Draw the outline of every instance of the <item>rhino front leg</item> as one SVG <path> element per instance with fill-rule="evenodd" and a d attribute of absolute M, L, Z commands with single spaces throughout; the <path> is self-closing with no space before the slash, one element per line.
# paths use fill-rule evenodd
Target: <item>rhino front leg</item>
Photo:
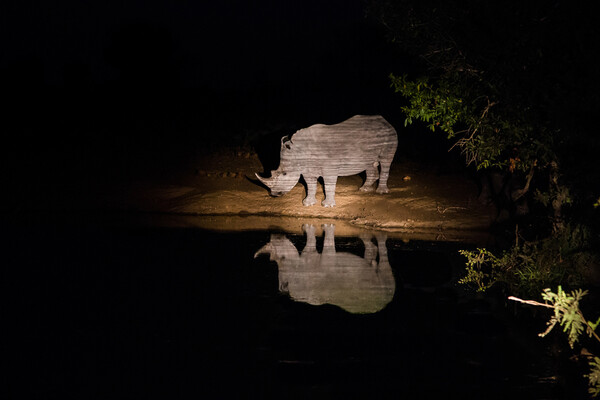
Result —
<path fill-rule="evenodd" d="M 378 187 L 376 191 L 377 193 L 382 194 L 389 193 L 389 189 L 387 186 L 387 181 L 389 177 L 389 172 L 391 164 L 391 162 L 383 162 L 383 160 L 380 164 L 381 168 Z"/>
<path fill-rule="evenodd" d="M 376 238 L 379 256 L 379 263 L 385 262 L 389 262 L 388 258 L 386 242 L 387 240 L 387 236 L 385 233 L 381 232 L 382 233 L 377 233 L 375 236 Z"/>
<path fill-rule="evenodd" d="M 337 176 L 330 176 L 326 177 L 323 177 L 324 184 L 325 198 L 322 202 L 322 206 L 327 207 L 331 207 L 335 206 L 335 192 L 337 180 Z"/>
<path fill-rule="evenodd" d="M 316 203 L 316 199 L 317 177 L 310 177 L 304 176 L 304 179 L 306 183 L 307 187 L 307 194 L 304 200 L 303 201 L 303 205 L 306 206 L 311 206 L 315 204 Z"/>
<path fill-rule="evenodd" d="M 302 228 L 306 236 L 306 244 L 302 252 L 302 254 L 313 252 L 316 252 L 316 244 L 315 229 L 314 225 L 310 224 L 304 224 Z"/>
<path fill-rule="evenodd" d="M 379 177 L 378 166 L 378 162 L 374 162 L 367 170 L 366 168 L 366 179 L 364 183 L 360 188 L 359 190 L 361 191 L 368 192 L 373 191 L 373 185 L 377 180 Z"/>

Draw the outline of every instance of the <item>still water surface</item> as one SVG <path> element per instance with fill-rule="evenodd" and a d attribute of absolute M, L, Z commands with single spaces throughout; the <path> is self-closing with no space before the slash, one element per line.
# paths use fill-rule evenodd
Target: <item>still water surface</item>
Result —
<path fill-rule="evenodd" d="M 10 284 L 7 314 L 15 340 L 11 344 L 11 368 L 19 379 L 9 380 L 11 398 L 224 398 L 232 395 L 238 398 L 449 398 L 562 398 L 560 387 L 551 379 L 543 349 L 531 346 L 532 342 L 515 335 L 500 308 L 492 302 L 465 294 L 456 284 L 463 264 L 456 251 L 468 245 L 454 243 L 393 240 L 380 233 L 348 237 L 336 236 L 333 224 L 322 227 L 306 224 L 303 235 L 268 231 L 220 233 L 197 229 L 135 228 L 57 228 L 15 229 L 7 243 L 10 249 L 4 281 Z"/>

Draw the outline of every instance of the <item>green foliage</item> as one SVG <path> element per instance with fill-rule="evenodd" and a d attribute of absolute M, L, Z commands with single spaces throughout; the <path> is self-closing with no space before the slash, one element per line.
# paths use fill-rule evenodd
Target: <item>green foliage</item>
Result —
<path fill-rule="evenodd" d="M 555 231 L 562 229 L 564 222 L 563 206 L 585 197 L 573 192 L 573 178 L 582 180 L 580 171 L 589 170 L 589 160 L 597 153 L 598 145 L 594 132 L 593 106 L 600 90 L 596 90 L 582 71 L 593 73 L 591 58 L 596 45 L 589 35 L 580 35 L 584 26 L 589 28 L 598 25 L 578 7 L 565 3 L 555 4 L 538 0 L 531 2 L 486 2 L 485 6 L 471 2 L 424 0 L 366 0 L 367 14 L 380 22 L 393 42 L 411 57 L 420 72 L 409 75 L 402 70 L 390 75 L 391 87 L 407 101 L 401 109 L 406 125 L 420 123 L 429 129 L 444 134 L 450 141 L 449 147 L 460 149 L 467 163 L 479 169 L 495 168 L 507 173 L 527 174 L 527 183 L 519 197 L 529 194 L 529 186 L 548 192 L 537 197 L 551 207 L 547 210 Z M 561 176 L 568 167 L 570 181 L 541 182 L 537 177 Z M 561 68 L 577 64 L 577 69 L 563 74 Z M 573 64 L 573 58 L 582 62 Z"/>
<path fill-rule="evenodd" d="M 490 288 L 496 281 L 500 264 L 500 260 L 489 251 L 483 248 L 477 248 L 476 251 L 459 250 L 459 253 L 467 258 L 466 265 L 466 276 L 459 280 L 459 283 L 472 286 L 479 292 L 483 292 Z"/>
<path fill-rule="evenodd" d="M 464 122 L 467 110 L 463 101 L 455 92 L 456 88 L 444 81 L 438 86 L 431 84 L 428 78 L 420 78 L 414 81 L 408 80 L 406 75 L 398 76 L 390 73 L 390 78 L 395 91 L 401 94 L 409 100 L 410 105 L 401 108 L 406 115 L 405 126 L 412 123 L 414 119 L 426 122 L 429 129 L 433 131 L 438 128 L 447 133 L 449 139 L 456 135 L 454 128 L 459 122 Z"/>
<path fill-rule="evenodd" d="M 552 292 L 549 288 L 544 289 L 542 296 L 543 300 L 550 303 L 554 310 L 554 315 L 548 323 L 548 329 L 539 335 L 542 337 L 546 336 L 553 328 L 557 323 L 563 327 L 563 332 L 567 333 L 569 345 L 572 349 L 579 339 L 585 328 L 589 328 L 579 309 L 579 301 L 589 292 L 578 289 L 568 294 L 562 290 L 560 284 L 556 293 Z"/>
<path fill-rule="evenodd" d="M 405 75 L 389 74 L 394 91 L 406 98 L 408 104 L 401 108 L 405 116 L 405 126 L 420 120 L 432 131 L 439 130 L 454 142 L 450 146 L 460 148 L 468 164 L 473 163 L 479 169 L 495 167 L 511 171 L 529 171 L 534 165 L 541 169 L 557 158 L 555 151 L 559 131 L 550 121 L 544 110 L 539 109 L 540 99 L 557 95 L 549 92 L 551 86 L 543 80 L 543 75 L 533 74 L 528 64 L 532 63 L 539 67 L 547 67 L 536 59 L 541 53 L 539 37 L 505 32 L 503 37 L 483 37 L 490 31 L 481 29 L 484 23 L 499 31 L 507 29 L 504 22 L 500 24 L 496 14 L 474 9 L 466 4 L 441 2 L 369 0 L 368 13 L 376 17 L 388 30 L 394 42 L 423 61 L 427 75 L 410 79 Z M 509 18 L 525 19 L 515 26 L 528 26 L 531 10 L 517 5 L 513 13 L 506 4 L 489 4 L 491 8 Z M 505 39 L 512 36 L 517 41 L 509 46 Z M 495 57 L 488 53 L 493 42 Z M 479 13 L 479 20 L 472 19 Z M 470 31 L 475 35 L 464 35 Z"/>
<path fill-rule="evenodd" d="M 536 306 L 551 308 L 555 312 L 547 323 L 548 327 L 544 332 L 539 334 L 540 337 L 544 337 L 558 324 L 567 335 L 569 346 L 573 349 L 575 344 L 579 341 L 584 332 L 591 338 L 595 338 L 596 342 L 600 343 L 600 338 L 595 331 L 600 322 L 600 318 L 594 323 L 587 321 L 579 306 L 581 300 L 589 292 L 579 289 L 566 293 L 559 284 L 556 294 L 548 288 L 543 290 L 542 297 L 545 303 L 529 300 L 523 300 L 512 296 L 508 299 Z M 588 380 L 588 390 L 591 395 L 595 397 L 600 395 L 600 358 L 592 355 L 589 358 L 590 373 L 584 375 Z"/>
<path fill-rule="evenodd" d="M 598 397 L 600 394 L 600 357 L 593 357 L 589 364 L 590 366 L 590 373 L 583 376 L 589 379 L 588 380 L 589 389 L 588 390 L 590 394 L 594 397 Z"/>
<path fill-rule="evenodd" d="M 564 230 L 556 234 L 538 241 L 518 243 L 498 256 L 485 249 L 478 249 L 474 251 L 459 250 L 460 254 L 466 257 L 466 275 L 458 282 L 467 285 L 482 293 L 498 282 L 502 282 L 506 284 L 511 292 L 519 295 L 534 296 L 541 292 L 545 287 L 560 285 L 579 286 L 583 281 L 583 272 L 588 266 L 598 263 L 597 256 L 589 247 L 591 240 L 591 231 L 583 226 L 579 225 L 573 227 L 568 225 Z"/>
<path fill-rule="evenodd" d="M 558 201 L 562 205 L 568 205 L 573 203 L 573 198 L 568 187 L 562 186 L 551 186 L 549 190 L 544 192 L 540 191 L 539 189 L 535 191 L 534 198 L 542 204 L 547 207 L 551 205 L 553 201 Z"/>
<path fill-rule="evenodd" d="M 538 268 L 538 267 L 533 259 L 529 259 L 528 262 L 519 265 L 515 268 L 514 277 L 509 274 L 504 274 L 504 280 L 509 281 L 513 280 L 511 287 L 515 288 L 515 292 L 528 294 L 539 293 L 539 289 L 550 284 L 555 284 L 563 281 L 563 278 L 566 272 L 565 269 L 558 265 L 554 264 L 545 268 Z"/>
<path fill-rule="evenodd" d="M 454 75 L 438 77 L 433 84 L 431 78 L 422 77 L 411 81 L 406 75 L 398 76 L 390 74 L 393 89 L 408 100 L 408 105 L 401 108 L 406 117 L 405 126 L 417 121 L 424 122 L 431 131 L 439 130 L 445 133 L 448 139 L 453 139 L 453 147 L 458 146 L 464 155 L 468 164 L 474 163 L 478 169 L 496 167 L 513 171 L 525 171 L 538 164 L 545 165 L 556 157 L 551 150 L 553 137 L 550 132 L 540 135 L 544 128 L 535 126 L 530 122 L 526 122 L 526 115 L 519 111 L 509 110 L 505 107 L 498 109 L 497 102 L 489 100 L 494 90 L 487 92 L 482 88 L 464 83 Z"/>
<path fill-rule="evenodd" d="M 459 148 L 467 163 L 479 169 L 496 168 L 506 173 L 527 175 L 525 186 L 514 192 L 513 201 L 535 190 L 535 198 L 543 204 L 552 223 L 552 236 L 536 241 L 517 243 L 498 257 L 486 249 L 460 252 L 467 258 L 466 275 L 459 281 L 481 292 L 498 282 L 504 282 L 511 292 L 536 296 L 545 288 L 560 285 L 575 287 L 582 283 L 582 270 L 598 262 L 597 253 L 592 250 L 589 231 L 582 227 L 568 224 L 566 212 L 577 209 L 576 201 L 589 198 L 588 188 L 597 180 L 589 166 L 600 150 L 594 128 L 597 124 L 594 111 L 600 91 L 588 77 L 594 74 L 593 54 L 597 44 L 587 30 L 597 26 L 591 14 L 569 2 L 551 3 L 541 0 L 530 2 L 470 2 L 418 0 L 367 0 L 367 13 L 380 21 L 394 43 L 421 62 L 421 76 L 390 75 L 391 85 L 407 102 L 401 109 L 405 117 L 405 125 L 420 123 L 432 131 L 438 131 L 450 140 L 449 148 Z M 571 345 L 581 332 L 574 313 L 570 311 L 560 314 Z M 599 393 L 600 362 L 596 358 L 590 374 L 590 392 Z M 576 301 L 583 292 L 566 295 L 560 288 L 556 298 L 544 291 L 549 300 L 561 302 Z M 600 197 L 593 206 L 600 208 Z"/>

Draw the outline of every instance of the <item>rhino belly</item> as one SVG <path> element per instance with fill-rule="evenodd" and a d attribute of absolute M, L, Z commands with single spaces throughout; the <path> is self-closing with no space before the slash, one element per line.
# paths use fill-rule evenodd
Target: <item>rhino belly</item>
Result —
<path fill-rule="evenodd" d="M 323 169 L 323 176 L 349 176 L 359 174 L 366 170 L 371 168 L 378 163 L 376 156 L 374 156 L 367 159 L 349 160 L 348 159 L 340 160 L 334 163 L 326 163 L 329 165 L 325 165 Z"/>

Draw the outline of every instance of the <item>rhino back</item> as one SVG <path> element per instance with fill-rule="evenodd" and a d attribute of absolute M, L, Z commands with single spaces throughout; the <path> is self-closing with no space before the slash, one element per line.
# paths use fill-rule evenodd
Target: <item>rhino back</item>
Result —
<path fill-rule="evenodd" d="M 296 148 L 296 159 L 306 168 L 316 168 L 340 176 L 352 175 L 363 171 L 370 165 L 384 158 L 391 160 L 394 155 L 398 141 L 396 131 L 382 116 L 354 116 L 348 120 L 334 125 L 326 125 L 318 124 L 299 131 L 291 138 Z"/>

